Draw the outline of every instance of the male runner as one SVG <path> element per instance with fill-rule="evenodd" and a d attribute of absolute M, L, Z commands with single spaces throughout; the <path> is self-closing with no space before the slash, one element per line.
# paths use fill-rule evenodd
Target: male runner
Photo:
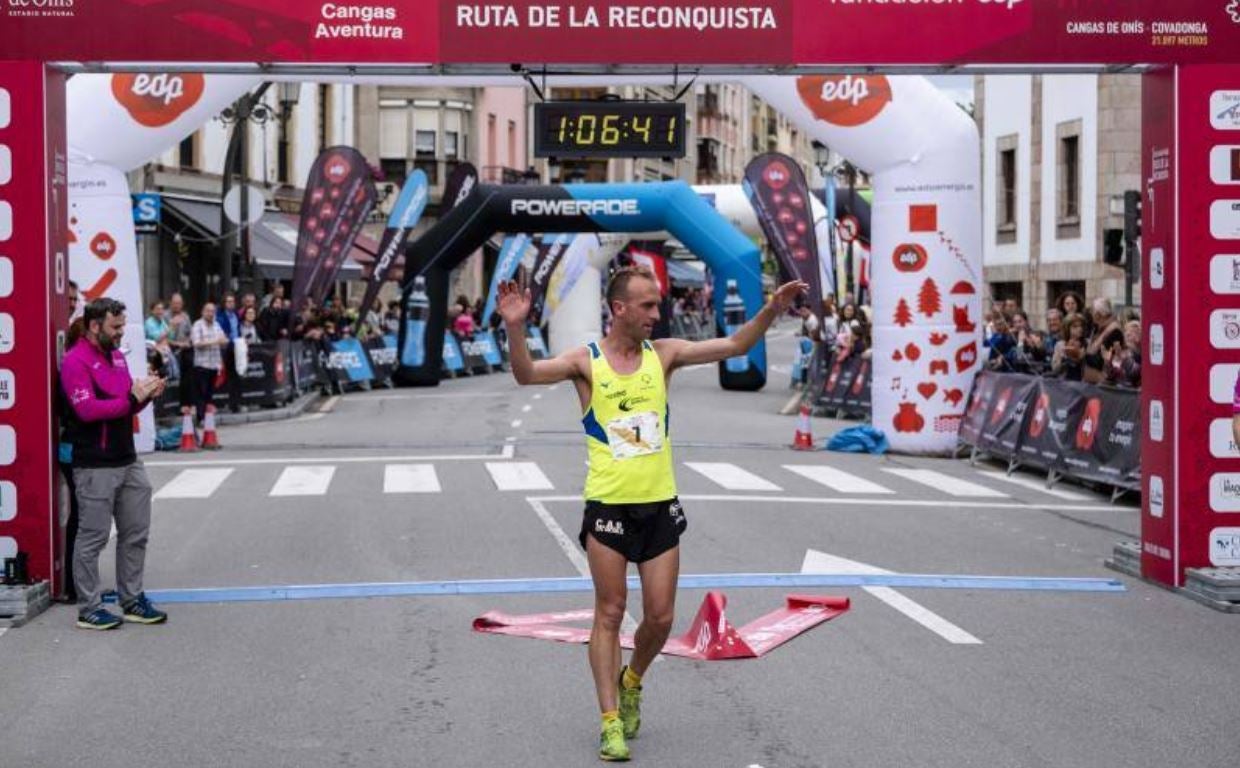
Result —
<path fill-rule="evenodd" d="M 595 590 L 595 610 L 588 654 L 603 718 L 599 757 L 608 761 L 628 761 L 630 752 L 625 740 L 635 738 L 640 726 L 641 677 L 664 645 L 672 626 L 679 565 L 678 541 L 687 524 L 676 493 L 668 425 L 667 380 L 678 367 L 721 361 L 747 352 L 808 285 L 798 281 L 783 284 L 763 309 L 730 337 L 694 342 L 678 339 L 648 340 L 659 317 L 660 293 L 654 274 L 645 268 L 631 267 L 619 270 L 609 283 L 606 299 L 614 320 L 606 337 L 548 360 L 533 362 L 525 344 L 525 326 L 532 295 L 511 282 L 499 285 L 499 310 L 507 328 L 512 373 L 519 384 L 550 384 L 571 379 L 582 403 L 589 463 L 585 492 L 586 507 L 579 540 L 586 551 Z M 620 628 L 627 604 L 626 569 L 629 561 L 637 563 L 642 586 L 643 614 L 628 667 L 621 668 Z"/>

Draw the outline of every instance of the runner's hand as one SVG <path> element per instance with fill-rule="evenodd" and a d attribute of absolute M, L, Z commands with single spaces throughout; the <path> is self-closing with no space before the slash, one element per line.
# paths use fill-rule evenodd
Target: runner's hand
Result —
<path fill-rule="evenodd" d="M 789 307 L 793 304 L 798 294 L 808 294 L 809 285 L 802 281 L 796 280 L 783 284 L 775 291 L 770 300 L 771 304 L 777 312 L 781 314 L 787 311 Z"/>
<path fill-rule="evenodd" d="M 506 324 L 521 324 L 527 319 L 531 305 L 531 293 L 529 288 L 522 290 L 514 280 L 499 283 L 498 290 L 498 311 Z"/>

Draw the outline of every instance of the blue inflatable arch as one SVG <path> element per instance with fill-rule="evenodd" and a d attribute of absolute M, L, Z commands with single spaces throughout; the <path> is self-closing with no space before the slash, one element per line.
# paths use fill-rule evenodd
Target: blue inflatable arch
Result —
<path fill-rule="evenodd" d="M 739 317 L 724 318 L 728 280 L 734 280 L 744 307 L 744 319 L 750 319 L 763 307 L 759 249 L 682 180 L 639 184 L 507 185 L 480 185 L 410 246 L 406 256 L 406 280 L 402 287 L 403 297 L 397 380 L 407 384 L 434 385 L 440 380 L 449 272 L 495 233 L 596 232 L 638 233 L 665 230 L 706 263 L 714 275 L 716 326 L 720 331 L 737 323 Z M 724 389 L 758 390 L 766 381 L 765 343 L 759 342 L 744 358 L 719 363 L 719 382 Z M 424 277 L 427 297 L 412 295 L 416 276 Z M 410 357 L 405 351 L 416 347 L 419 354 Z"/>

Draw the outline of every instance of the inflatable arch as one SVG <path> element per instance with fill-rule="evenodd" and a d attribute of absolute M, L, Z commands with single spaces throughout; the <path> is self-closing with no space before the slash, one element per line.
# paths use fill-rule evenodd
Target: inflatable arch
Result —
<path fill-rule="evenodd" d="M 974 121 L 922 76 L 834 75 L 741 77 L 738 81 L 788 116 L 807 136 L 834 148 L 871 176 L 874 185 L 871 281 L 873 292 L 873 421 L 888 434 L 893 450 L 909 453 L 945 453 L 953 450 L 971 380 L 980 366 L 982 267 L 979 136 Z M 196 126 L 188 117 L 158 130 L 140 125 L 109 99 L 114 79 L 128 75 L 81 74 L 71 79 L 68 103 L 70 146 L 100 162 L 131 168 L 137 156 L 127 148 L 140 145 L 147 158 L 169 147 Z M 390 82 L 408 85 L 521 86 L 518 75 L 403 75 L 354 78 L 350 82 Z M 251 88 L 253 78 L 198 74 L 214 106 Z M 546 221 L 522 225 L 532 232 L 610 231 L 588 215 L 582 227 Z M 616 77 L 550 75 L 548 86 L 615 85 Z M 744 388 L 759 387 L 764 378 L 764 349 L 751 356 Z M 432 290 L 443 264 L 428 257 L 422 263 Z M 720 216 L 683 184 L 683 194 L 715 221 Z M 635 75 L 622 77 L 625 84 L 664 83 L 666 77 Z M 72 126 L 91 125 L 90 135 L 101 138 L 89 146 L 73 146 L 87 141 Z M 756 285 L 741 295 L 751 314 L 758 302 Z M 704 73 L 698 82 L 735 82 L 739 78 Z M 659 220 L 629 224 L 655 231 L 671 228 Z M 572 185 L 573 192 L 557 191 L 560 196 L 589 195 L 585 185 Z M 616 187 L 602 187 L 595 194 L 614 195 Z M 704 251 L 677 235 L 689 248 L 704 256 Z M 738 248 L 743 237 L 730 228 Z M 430 344 L 443 344 L 432 335 Z"/>
<path fill-rule="evenodd" d="M 708 264 L 715 276 L 716 296 L 725 297 L 729 281 L 735 281 L 748 320 L 762 308 L 760 254 L 756 245 L 734 228 L 714 208 L 682 181 L 632 184 L 576 184 L 568 186 L 506 186 L 480 185 L 412 245 L 407 253 L 408 277 L 403 287 L 403 318 L 399 340 L 402 359 L 396 374 L 400 382 L 426 385 L 439 383 L 449 271 L 484 243 L 494 232 L 523 233 L 568 232 L 634 232 L 667 231 Z M 719 363 L 720 384 L 726 389 L 755 390 L 765 385 L 766 369 L 765 345 L 760 342 L 744 357 Z M 407 365 L 405 349 L 420 348 L 420 365 Z M 725 328 L 723 300 L 716 302 L 717 327 Z M 424 278 L 427 297 L 413 295 L 418 275 Z M 410 318 L 411 301 L 418 318 Z M 412 334 L 425 334 L 422 340 Z"/>

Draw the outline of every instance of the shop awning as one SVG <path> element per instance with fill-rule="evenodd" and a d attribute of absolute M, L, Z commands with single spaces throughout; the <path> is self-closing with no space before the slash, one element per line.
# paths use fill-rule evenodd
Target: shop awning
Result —
<path fill-rule="evenodd" d="M 674 285 L 693 288 L 703 287 L 705 283 L 704 264 L 699 261 L 691 261 L 672 259 L 668 259 L 666 263 L 670 280 Z"/>
<path fill-rule="evenodd" d="M 261 220 L 252 226 L 250 239 L 251 255 L 258 270 L 268 279 L 292 280 L 299 221 L 296 216 L 268 210 Z M 163 204 L 176 216 L 197 230 L 203 237 L 220 237 L 220 203 L 212 200 L 163 195 Z M 373 260 L 365 250 L 376 251 L 378 243 L 364 234 L 359 236 L 338 275 L 338 280 L 359 280 L 362 276 L 359 258 Z"/>

